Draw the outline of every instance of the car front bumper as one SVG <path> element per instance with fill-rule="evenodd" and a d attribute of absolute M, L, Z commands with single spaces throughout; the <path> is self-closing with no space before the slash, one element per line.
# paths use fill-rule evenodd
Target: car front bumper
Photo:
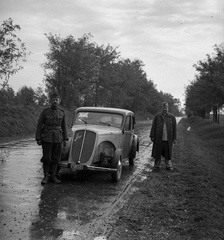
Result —
<path fill-rule="evenodd" d="M 118 169 L 110 168 L 94 166 L 91 166 L 79 164 L 70 163 L 62 161 L 58 163 L 58 166 L 64 168 L 68 168 L 72 170 L 73 171 L 81 170 L 85 171 L 86 170 L 99 171 L 103 171 L 116 172 L 117 170 Z"/>

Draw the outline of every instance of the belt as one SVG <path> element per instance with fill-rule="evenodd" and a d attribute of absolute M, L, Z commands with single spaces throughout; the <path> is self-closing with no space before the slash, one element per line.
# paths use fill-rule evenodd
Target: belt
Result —
<path fill-rule="evenodd" d="M 47 126 L 46 128 L 45 126 L 45 129 L 50 130 L 61 130 L 61 126 L 50 126 L 52 127 Z"/>

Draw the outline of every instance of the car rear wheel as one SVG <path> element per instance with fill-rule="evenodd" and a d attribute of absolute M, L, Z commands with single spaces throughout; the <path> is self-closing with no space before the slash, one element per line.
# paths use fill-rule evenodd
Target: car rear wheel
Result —
<path fill-rule="evenodd" d="M 133 143 L 130 153 L 129 158 L 129 165 L 132 166 L 134 165 L 134 161 L 136 156 L 137 146 Z"/>
<path fill-rule="evenodd" d="M 134 166 L 134 158 L 133 157 L 129 157 L 129 166 Z"/>
<path fill-rule="evenodd" d="M 114 182 L 118 182 L 120 180 L 122 171 L 122 166 L 121 159 L 119 158 L 115 159 L 113 159 L 112 167 L 117 169 L 115 170 L 117 171 L 111 172 L 112 181 Z"/>

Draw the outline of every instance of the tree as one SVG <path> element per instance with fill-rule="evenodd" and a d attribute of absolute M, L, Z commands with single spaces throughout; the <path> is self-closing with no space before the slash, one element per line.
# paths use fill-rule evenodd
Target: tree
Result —
<path fill-rule="evenodd" d="M 211 110 L 213 110 L 214 121 L 218 120 L 217 114 L 218 112 L 217 110 L 223 106 L 224 102 L 224 52 L 223 48 L 219 47 L 216 44 L 214 48 L 215 52 L 214 56 L 206 55 L 207 59 L 200 61 L 196 64 L 193 65 L 198 73 L 195 78 L 187 88 L 185 93 L 186 97 L 186 101 L 185 105 L 188 110 L 194 112 L 194 113 L 203 117 L 208 117 Z"/>
<path fill-rule="evenodd" d="M 45 96 L 44 90 L 43 88 L 39 86 L 34 92 L 35 92 L 34 96 L 34 100 L 35 102 L 38 106 L 42 106 L 46 104 L 47 104 L 47 99 L 48 101 L 46 94 Z"/>
<path fill-rule="evenodd" d="M 14 91 L 9 85 L 5 85 L 4 87 L 0 89 L 0 100 L 1 106 L 7 106 L 7 107 L 13 104 L 14 104 L 15 99 L 15 95 Z"/>
<path fill-rule="evenodd" d="M 9 77 L 17 72 L 24 67 L 20 64 L 20 61 L 26 61 L 26 56 L 27 56 L 25 44 L 17 36 L 15 33 L 16 30 L 20 30 L 20 26 L 16 24 L 13 24 L 13 21 L 10 17 L 9 19 L 4 21 L 2 25 L 0 27 L 0 79 L 3 79 L 3 84 L 8 83 Z"/>
<path fill-rule="evenodd" d="M 122 59 L 117 49 L 109 45 L 99 45 L 92 41 L 92 34 L 84 34 L 81 38 L 75 39 L 70 35 L 63 39 L 59 35 L 45 34 L 49 41 L 50 50 L 46 54 L 47 61 L 43 65 L 45 72 L 45 80 L 47 93 L 49 94 L 53 91 L 57 91 L 60 95 L 62 99 L 62 103 L 68 110 L 72 107 L 87 106 L 100 106 L 124 108 L 145 113 L 150 110 L 157 112 L 161 105 L 161 101 L 166 99 L 164 95 L 158 92 L 153 82 L 147 79 L 146 73 L 143 69 L 144 64 L 139 58 L 132 61 L 129 59 Z M 173 105 L 173 97 L 169 96 L 170 101 Z"/>
<path fill-rule="evenodd" d="M 43 65 L 45 72 L 45 80 L 48 93 L 56 90 L 60 95 L 62 99 L 62 104 L 69 109 L 73 105 L 77 106 L 84 105 L 88 103 L 92 105 L 98 105 L 99 103 L 100 89 L 104 89 L 106 79 L 102 77 L 105 76 L 104 71 L 116 56 L 116 52 L 109 46 L 106 47 L 102 46 L 100 47 L 95 43 L 91 41 L 92 37 L 91 34 L 85 35 L 77 40 L 72 37 L 74 36 L 69 36 L 64 39 L 56 35 L 49 34 L 45 36 L 49 39 L 50 52 L 46 53 L 47 60 Z"/>
<path fill-rule="evenodd" d="M 17 100 L 17 104 L 18 103 L 23 106 L 26 107 L 34 106 L 36 105 L 35 100 L 35 91 L 30 87 L 25 86 L 23 87 L 18 91 L 16 96 Z"/>
<path fill-rule="evenodd" d="M 45 72 L 45 81 L 47 89 L 49 95 L 52 91 L 56 91 L 60 94 L 62 101 L 62 105 L 66 106 L 69 110 L 72 104 L 79 105 L 79 101 L 82 95 L 88 87 L 87 80 L 89 72 L 85 71 L 88 60 L 89 53 L 87 48 L 88 36 L 85 36 L 77 41 L 72 37 L 74 36 L 69 36 L 64 39 L 59 36 L 50 34 L 46 35 L 49 41 L 50 51 L 46 53 L 47 61 L 43 65 Z"/>
<path fill-rule="evenodd" d="M 106 47 L 103 45 L 99 46 L 95 44 L 95 62 L 94 67 L 96 71 L 95 77 L 92 78 L 93 93 L 94 103 L 95 106 L 111 106 L 111 103 L 112 87 L 116 81 L 116 68 L 119 57 L 120 52 L 117 52 L 117 48 L 114 48 L 108 44 Z"/>

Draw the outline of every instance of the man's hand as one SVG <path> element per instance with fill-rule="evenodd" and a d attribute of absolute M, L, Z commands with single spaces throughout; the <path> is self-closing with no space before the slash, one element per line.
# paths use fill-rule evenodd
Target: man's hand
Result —
<path fill-rule="evenodd" d="M 66 147 L 66 140 L 64 140 L 62 144 L 63 147 Z"/>
<path fill-rule="evenodd" d="M 37 140 L 37 144 L 40 145 L 42 145 L 42 141 L 41 140 Z"/>

